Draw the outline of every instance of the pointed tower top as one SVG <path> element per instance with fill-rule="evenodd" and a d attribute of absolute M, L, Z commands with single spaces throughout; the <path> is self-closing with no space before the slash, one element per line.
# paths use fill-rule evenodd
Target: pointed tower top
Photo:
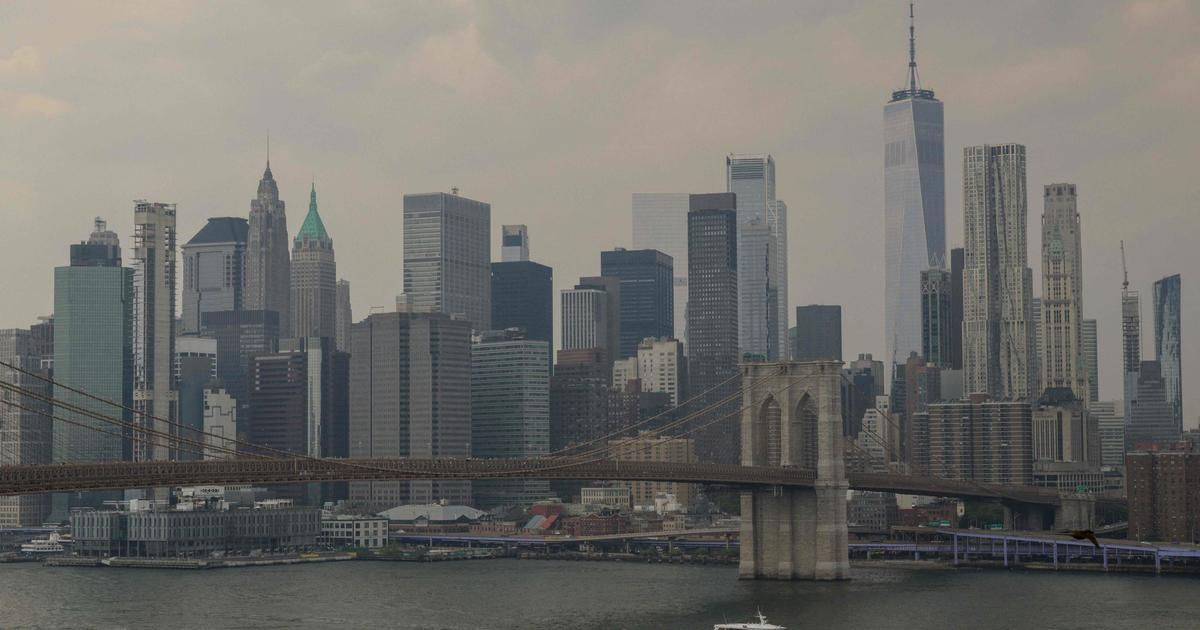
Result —
<path fill-rule="evenodd" d="M 330 240 L 319 214 L 315 188 L 315 180 L 310 193 L 310 201 L 309 210 L 295 238 L 295 242 L 301 242 L 307 240 Z"/>
<path fill-rule="evenodd" d="M 935 93 L 931 90 L 921 89 L 915 54 L 915 11 L 914 2 L 910 1 L 909 52 L 908 74 L 905 88 L 893 92 L 892 99 L 894 101 L 906 98 L 916 98 L 933 99 Z"/>

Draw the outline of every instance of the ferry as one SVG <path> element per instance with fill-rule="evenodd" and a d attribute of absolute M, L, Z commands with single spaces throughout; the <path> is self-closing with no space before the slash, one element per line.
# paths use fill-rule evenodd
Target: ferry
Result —
<path fill-rule="evenodd" d="M 777 625 L 769 623 L 765 616 L 759 610 L 756 615 L 758 621 L 743 623 L 731 623 L 715 624 L 712 630 L 787 630 L 784 626 Z"/>
<path fill-rule="evenodd" d="M 22 553 L 34 555 L 56 554 L 63 553 L 65 549 L 62 543 L 70 541 L 62 538 L 57 533 L 53 533 L 47 538 L 34 539 L 29 542 L 22 544 L 20 549 Z"/>

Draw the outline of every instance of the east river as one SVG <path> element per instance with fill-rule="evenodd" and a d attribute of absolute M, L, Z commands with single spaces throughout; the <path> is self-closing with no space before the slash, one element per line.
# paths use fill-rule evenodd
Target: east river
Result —
<path fill-rule="evenodd" d="M 1200 582 L 1199 578 L 974 570 L 918 570 L 887 568 L 854 568 L 852 582 L 828 583 L 737 581 L 733 567 L 651 565 L 634 563 L 539 561 L 505 559 L 438 563 L 358 562 L 216 570 L 170 570 L 54 568 L 31 564 L 0 565 L 0 628 L 322 628 L 667 629 L 710 630 L 714 622 L 747 621 L 757 608 L 789 630 L 843 628 L 1010 629 L 1200 628 Z"/>

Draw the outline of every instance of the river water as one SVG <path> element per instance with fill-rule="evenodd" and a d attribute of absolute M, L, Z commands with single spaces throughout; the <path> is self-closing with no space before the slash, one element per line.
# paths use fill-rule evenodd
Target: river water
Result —
<path fill-rule="evenodd" d="M 0 628 L 263 628 L 562 629 L 711 629 L 713 623 L 748 620 L 758 606 L 771 620 L 792 630 L 841 628 L 1010 629 L 1200 628 L 1200 578 L 973 570 L 919 570 L 892 568 L 854 568 L 852 581 L 836 583 L 737 581 L 734 567 L 652 565 L 635 563 L 539 561 L 506 559 L 436 563 L 352 562 L 200 571 L 44 567 L 34 564 L 0 564 Z"/>

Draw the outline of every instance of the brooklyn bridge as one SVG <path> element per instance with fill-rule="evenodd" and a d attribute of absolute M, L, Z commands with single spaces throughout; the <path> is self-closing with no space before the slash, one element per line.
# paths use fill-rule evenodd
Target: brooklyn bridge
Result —
<path fill-rule="evenodd" d="M 1031 487 L 885 473 L 846 473 L 840 397 L 841 362 L 816 361 L 743 364 L 740 391 L 697 413 L 685 415 L 665 426 L 680 429 L 673 437 L 680 437 L 720 422 L 740 422 L 741 465 L 622 460 L 622 452 L 606 445 L 528 459 L 334 459 L 275 452 L 221 437 L 225 443 L 181 437 L 169 421 L 151 417 L 133 424 L 47 397 L 40 398 L 128 432 L 135 441 L 169 443 L 172 450 L 219 457 L 187 461 L 132 461 L 0 466 L 0 496 L 55 492 L 202 485 L 305 483 L 333 481 L 534 479 L 686 482 L 740 490 L 742 519 L 739 578 L 846 580 L 849 576 L 846 494 L 851 489 L 993 501 L 1003 505 L 1008 523 L 1028 529 L 1057 528 L 1087 529 L 1094 525 L 1097 503 L 1112 503 L 1116 500 Z M 696 421 L 715 406 L 735 401 L 736 412 Z M 29 394 L 29 389 L 0 381 L 1 389 Z M 57 422 L 77 422 L 42 412 Z"/>

